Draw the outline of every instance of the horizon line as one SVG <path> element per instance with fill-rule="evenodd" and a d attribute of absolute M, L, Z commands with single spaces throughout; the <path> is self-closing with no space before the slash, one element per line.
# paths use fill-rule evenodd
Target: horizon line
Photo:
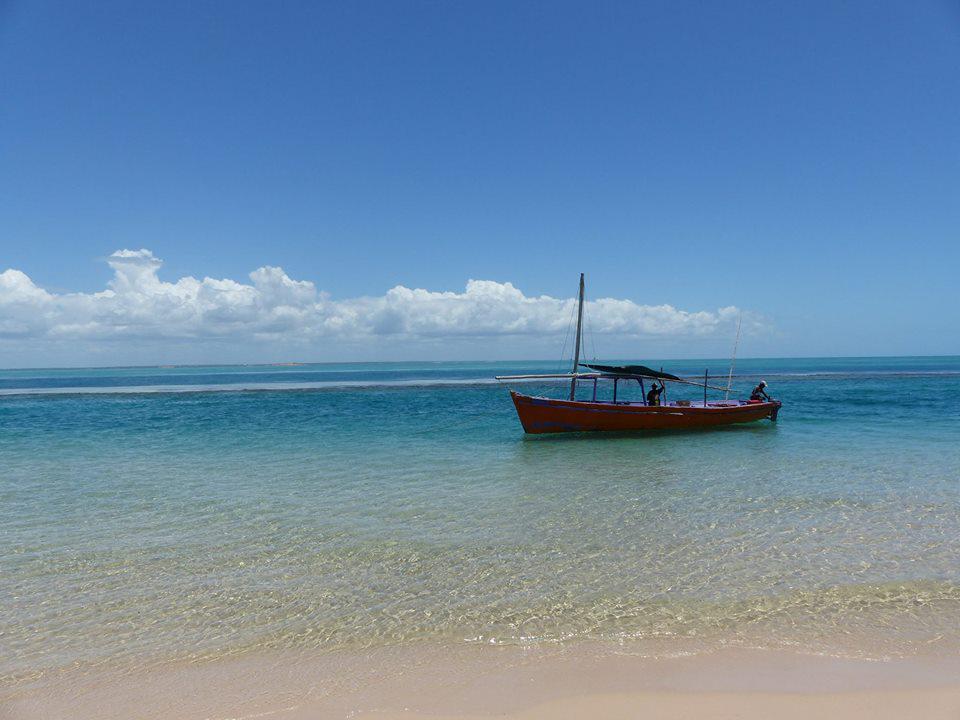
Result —
<path fill-rule="evenodd" d="M 539 358 L 527 359 L 514 358 L 497 360 L 472 359 L 468 360 L 422 360 L 381 360 L 315 361 L 242 362 L 222 363 L 167 363 L 153 364 L 38 366 L 2 367 L 0 372 L 30 370 L 98 370 L 203 368 L 218 367 L 291 367 L 325 365 L 365 365 L 410 363 L 415 364 L 468 363 L 557 363 L 556 359 Z M 837 355 L 753 356 L 737 358 L 737 361 L 756 360 L 847 360 L 929 358 L 960 358 L 960 354 L 945 354 L 911 355 Z M 647 362 L 655 361 L 685 363 L 703 360 L 709 361 L 725 359 L 720 357 L 698 357 L 696 358 L 646 358 Z M 637 359 L 630 357 L 607 358 L 608 362 Z"/>

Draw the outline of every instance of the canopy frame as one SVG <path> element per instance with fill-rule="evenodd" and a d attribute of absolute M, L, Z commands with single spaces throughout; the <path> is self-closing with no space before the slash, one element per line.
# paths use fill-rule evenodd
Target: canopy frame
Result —
<path fill-rule="evenodd" d="M 681 384 L 725 392 L 727 388 L 679 378 L 674 379 L 651 375 L 635 373 L 613 373 L 593 372 L 589 373 L 580 372 L 576 373 L 536 374 L 494 376 L 497 381 L 555 379 L 569 380 L 573 382 L 581 380 L 597 380 L 601 379 L 608 380 L 633 379 L 652 379 Z"/>

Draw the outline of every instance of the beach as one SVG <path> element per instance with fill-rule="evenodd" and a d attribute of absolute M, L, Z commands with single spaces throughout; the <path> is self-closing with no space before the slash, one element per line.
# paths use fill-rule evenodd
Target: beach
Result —
<path fill-rule="evenodd" d="M 0 536 L 6 549 L 0 563 L 0 718 L 73 718 L 762 717 L 960 717 L 960 423 L 958 358 L 741 360 L 733 388 L 742 393 L 762 376 L 785 405 L 778 421 L 706 432 L 524 438 L 505 390 L 491 376 L 556 370 L 546 363 L 407 363 L 0 371 Z M 721 376 L 723 361 L 663 361 L 675 373 Z"/>
<path fill-rule="evenodd" d="M 873 662 L 764 650 L 730 650 L 679 657 L 611 654 L 607 648 L 589 644 L 576 648 L 546 649 L 418 647 L 382 649 L 309 658 L 301 654 L 260 655 L 208 664 L 158 668 L 121 677 L 88 677 L 61 685 L 56 691 L 5 703 L 2 716 L 12 718 L 244 718 L 273 717 L 297 720 L 320 718 L 362 718 L 366 720 L 466 719 L 495 717 L 523 719 L 601 717 L 678 719 L 692 717 L 761 719 L 765 717 L 806 718 L 816 714 L 853 719 L 913 717 L 955 719 L 960 713 L 960 665 L 956 658 L 929 657 Z"/>

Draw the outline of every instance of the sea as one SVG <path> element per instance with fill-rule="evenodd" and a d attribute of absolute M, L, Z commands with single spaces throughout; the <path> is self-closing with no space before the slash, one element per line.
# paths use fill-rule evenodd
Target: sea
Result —
<path fill-rule="evenodd" d="M 762 378 L 783 405 L 778 421 L 686 432 L 524 436 L 501 375 L 564 371 L 554 362 L 448 362 L 2 370 L 0 382 L 0 696 L 37 690 L 67 674 L 197 663 L 289 650 L 319 654 L 412 644 L 609 647 L 617 652 L 659 654 L 710 652 L 725 647 L 788 649 L 803 653 L 872 659 L 960 653 L 960 357 L 739 359 L 731 386 L 742 397 Z M 636 361 L 725 387 L 729 360 L 640 360 Z M 565 383 L 513 383 L 528 393 L 563 396 Z M 697 388 L 670 386 L 668 399 L 703 397 Z"/>

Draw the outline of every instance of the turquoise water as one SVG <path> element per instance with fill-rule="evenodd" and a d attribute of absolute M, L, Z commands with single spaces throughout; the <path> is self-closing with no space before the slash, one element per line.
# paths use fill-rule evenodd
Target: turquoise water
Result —
<path fill-rule="evenodd" d="M 740 645 L 875 657 L 929 652 L 960 653 L 960 358 L 741 360 L 733 387 L 746 392 L 762 375 L 784 405 L 779 421 L 708 431 L 649 435 L 524 437 L 505 388 L 489 379 L 495 374 L 558 370 L 552 363 L 430 363 L 0 371 L 0 677 L 6 687 L 29 688 L 68 668 L 129 667 L 287 649 L 323 651 L 419 641 L 524 644 L 595 641 L 628 650 L 654 640 L 661 652 Z M 663 362 L 674 373 L 725 375 L 724 361 Z M 556 386 L 525 386 L 528 390 L 562 394 Z M 698 396 L 677 390 L 670 398 Z"/>

